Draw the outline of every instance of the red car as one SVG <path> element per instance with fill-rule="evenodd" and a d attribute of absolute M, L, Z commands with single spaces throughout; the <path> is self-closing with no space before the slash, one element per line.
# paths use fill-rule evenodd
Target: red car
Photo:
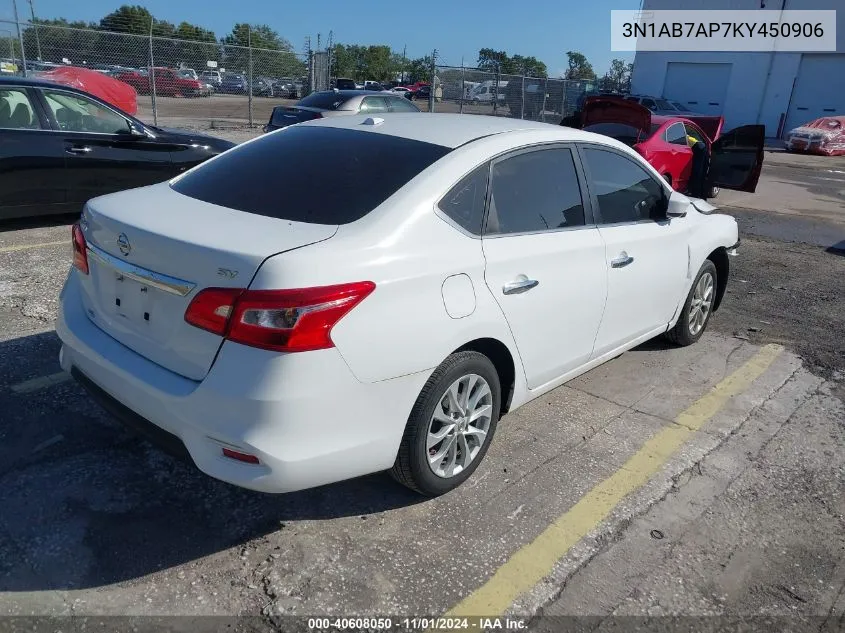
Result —
<path fill-rule="evenodd" d="M 791 130 L 787 135 L 785 144 L 788 151 L 803 152 L 831 156 L 838 156 L 845 155 L 845 115 L 835 117 L 822 117 Z"/>
<path fill-rule="evenodd" d="M 207 92 L 205 85 L 198 80 L 180 77 L 177 71 L 173 69 L 157 67 L 153 68 L 156 94 L 163 96 L 185 97 L 204 96 Z M 143 72 L 136 71 L 116 74 L 115 78 L 130 85 L 140 94 L 151 94 L 151 79 L 149 71 Z"/>
<path fill-rule="evenodd" d="M 658 116 L 638 103 L 611 96 L 597 96 L 586 98 L 576 126 L 586 131 L 608 135 L 629 145 L 642 156 L 678 191 L 702 198 L 714 198 L 722 188 L 754 192 L 762 169 L 765 127 L 761 125 L 743 126 L 722 134 L 723 117 L 717 116 L 692 116 L 688 117 Z"/>

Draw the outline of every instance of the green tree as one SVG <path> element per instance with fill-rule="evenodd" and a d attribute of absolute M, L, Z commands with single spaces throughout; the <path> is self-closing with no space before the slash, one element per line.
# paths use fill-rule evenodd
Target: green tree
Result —
<path fill-rule="evenodd" d="M 568 68 L 566 72 L 566 79 L 595 79 L 596 76 L 592 66 L 587 59 L 581 52 L 569 51 L 566 53 L 568 60 Z"/>
<path fill-rule="evenodd" d="M 512 64 L 511 59 L 505 51 L 496 51 L 490 48 L 483 48 L 479 50 L 477 65 L 478 68 L 487 72 L 494 73 L 498 71 L 504 74 L 512 74 Z"/>
<path fill-rule="evenodd" d="M 411 84 L 418 82 L 431 82 L 431 65 L 432 61 L 431 56 L 425 56 L 423 57 L 414 59 L 409 61 L 406 65 L 405 73 L 407 82 Z"/>
<path fill-rule="evenodd" d="M 262 76 L 296 78 L 303 76 L 306 70 L 305 63 L 297 57 L 290 42 L 282 37 L 268 25 L 251 25 L 239 22 L 220 42 L 224 44 L 221 62 L 227 71 L 249 73 L 250 57 L 249 45 L 252 47 L 252 71 L 254 78 Z"/>
<path fill-rule="evenodd" d="M 630 88 L 630 82 L 633 64 L 620 59 L 613 59 L 610 64 L 610 68 L 606 76 L 606 81 L 608 89 L 626 93 Z"/>

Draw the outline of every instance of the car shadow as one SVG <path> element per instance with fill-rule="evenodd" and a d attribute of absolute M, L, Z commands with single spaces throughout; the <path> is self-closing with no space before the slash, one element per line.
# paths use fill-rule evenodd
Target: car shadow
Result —
<path fill-rule="evenodd" d="M 832 254 L 841 256 L 845 256 L 845 240 L 843 240 L 825 249 L 825 252 Z"/>
<path fill-rule="evenodd" d="M 425 499 L 393 481 L 384 473 L 299 492 L 277 495 L 252 492 L 216 480 L 158 450 L 109 417 L 72 380 L 54 381 L 44 388 L 19 390 L 38 376 L 57 376 L 59 341 L 54 331 L 0 342 L 0 560 L 0 591 L 16 592 L 92 588 L 130 580 L 209 556 L 282 530 L 301 530 L 305 522 L 371 515 L 417 504 Z"/>

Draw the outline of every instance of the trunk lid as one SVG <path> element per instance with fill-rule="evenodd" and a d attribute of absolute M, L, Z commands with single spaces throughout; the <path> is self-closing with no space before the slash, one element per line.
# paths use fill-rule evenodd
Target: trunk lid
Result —
<path fill-rule="evenodd" d="M 201 380 L 208 373 L 223 338 L 190 325 L 183 319 L 189 303 L 200 290 L 209 287 L 247 288 L 263 260 L 273 255 L 328 239 L 337 232 L 337 226 L 294 222 L 234 210 L 201 201 L 173 191 L 167 182 L 152 186 L 93 199 L 86 206 L 81 223 L 88 247 L 90 275 L 82 275 L 83 301 L 88 316 L 98 327 L 130 349 L 169 370 L 194 380 Z"/>
<path fill-rule="evenodd" d="M 585 100 L 582 111 L 582 127 L 602 123 L 621 123 L 632 127 L 639 131 L 641 138 L 647 137 L 650 133 L 652 112 L 645 107 L 633 101 L 627 101 L 618 97 L 600 96 L 592 96 Z"/>

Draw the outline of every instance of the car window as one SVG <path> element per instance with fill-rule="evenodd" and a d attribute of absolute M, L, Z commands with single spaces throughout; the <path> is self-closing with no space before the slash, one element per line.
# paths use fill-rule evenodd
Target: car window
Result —
<path fill-rule="evenodd" d="M 585 214 L 571 150 L 564 148 L 554 148 L 527 152 L 496 162 L 491 169 L 491 198 L 486 229 L 486 234 L 504 234 L 552 230 L 585 225 Z"/>
<path fill-rule="evenodd" d="M 383 134 L 319 126 L 290 126 L 282 131 L 262 136 L 253 141 L 236 147 L 203 164 L 171 183 L 172 189 L 186 196 L 239 211 L 297 222 L 334 225 L 353 222 L 365 216 L 425 169 L 451 151 L 449 147 Z M 278 191 L 286 192 L 281 202 Z"/>
<path fill-rule="evenodd" d="M 482 230 L 483 217 L 488 185 L 489 165 L 485 164 L 464 177 L 461 181 L 450 190 L 438 204 L 439 208 L 450 218 L 460 226 L 475 235 L 480 235 Z"/>
<path fill-rule="evenodd" d="M 341 94 L 334 91 L 326 91 L 314 93 L 300 100 L 296 105 L 307 107 L 312 107 L 327 110 L 336 110 L 349 98 Z"/>
<path fill-rule="evenodd" d="M 585 148 L 584 155 L 591 190 L 597 199 L 601 224 L 610 224 L 624 222 L 634 222 L 652 219 L 661 219 L 662 210 L 661 206 L 665 197 L 665 189 L 644 168 L 636 164 L 633 160 L 616 153 L 592 148 Z"/>
<path fill-rule="evenodd" d="M 703 134 L 691 125 L 685 124 L 685 134 L 689 137 L 697 140 L 695 141 L 703 141 Z M 685 138 L 687 145 L 689 145 L 689 140 Z"/>
<path fill-rule="evenodd" d="M 399 98 L 391 98 L 387 99 L 391 112 L 420 112 L 419 108 L 418 108 L 407 99 L 404 96 Z"/>
<path fill-rule="evenodd" d="M 365 97 L 362 101 L 359 112 L 364 113 L 381 113 L 388 112 L 388 107 L 384 98 L 380 97 Z"/>
<path fill-rule="evenodd" d="M 665 139 L 668 143 L 673 144 L 687 146 L 686 131 L 683 123 L 677 122 L 668 127 L 665 133 Z"/>
<path fill-rule="evenodd" d="M 0 89 L 0 128 L 15 129 L 40 129 L 41 127 L 37 114 L 25 90 L 21 89 Z"/>
<path fill-rule="evenodd" d="M 109 109 L 81 95 L 48 90 L 44 90 L 43 94 L 61 130 L 76 132 L 82 132 L 111 134 L 126 133 L 131 129 L 128 120 Z"/>

